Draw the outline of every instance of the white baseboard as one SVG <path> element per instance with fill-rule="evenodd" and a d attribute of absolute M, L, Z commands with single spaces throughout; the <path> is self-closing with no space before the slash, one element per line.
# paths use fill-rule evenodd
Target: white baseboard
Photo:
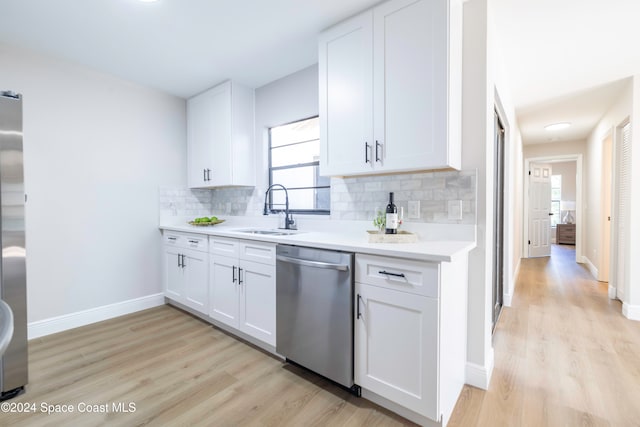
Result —
<path fill-rule="evenodd" d="M 33 322 L 28 324 L 28 339 L 33 339 L 102 321 L 154 307 L 160 306 L 165 304 L 163 292 L 147 296 L 82 311 Z"/>
<path fill-rule="evenodd" d="M 583 256 L 582 259 L 583 263 L 586 264 L 590 272 L 597 281 L 598 278 L 598 270 L 589 259 L 587 256 Z"/>
<path fill-rule="evenodd" d="M 632 305 L 625 303 L 623 303 L 622 308 L 622 314 L 627 318 L 631 320 L 633 320 L 640 321 L 640 305 Z"/>
<path fill-rule="evenodd" d="M 615 287 L 610 284 L 608 286 L 608 298 L 612 300 L 616 299 L 617 297 L 617 291 Z"/>
<path fill-rule="evenodd" d="M 471 362 L 467 362 L 466 367 L 466 384 L 485 390 L 488 390 L 494 366 L 494 356 L 493 349 L 491 349 L 490 355 L 485 366 L 479 365 Z"/>

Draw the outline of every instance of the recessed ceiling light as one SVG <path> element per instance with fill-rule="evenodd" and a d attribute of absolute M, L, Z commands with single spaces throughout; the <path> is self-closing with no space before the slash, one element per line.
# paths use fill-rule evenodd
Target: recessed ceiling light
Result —
<path fill-rule="evenodd" d="M 559 122 L 561 123 L 556 123 L 547 125 L 543 128 L 548 131 L 552 131 L 561 130 L 570 127 L 571 123 L 567 122 Z"/>

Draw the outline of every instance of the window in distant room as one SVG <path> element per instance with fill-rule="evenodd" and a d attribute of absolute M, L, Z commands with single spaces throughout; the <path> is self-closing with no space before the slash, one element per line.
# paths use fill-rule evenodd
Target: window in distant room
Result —
<path fill-rule="evenodd" d="M 319 176 L 319 158 L 320 152 L 319 129 L 319 117 L 313 117 L 269 129 L 269 185 L 280 184 L 288 188 L 290 211 L 295 213 L 312 214 L 330 214 L 330 178 Z M 284 191 L 276 187 L 270 193 L 268 202 L 270 211 L 279 211 L 284 210 L 285 202 L 285 195 Z"/>
<path fill-rule="evenodd" d="M 561 199 L 561 195 L 562 175 L 551 175 L 551 208 L 550 213 L 552 213 L 551 219 L 550 223 L 551 227 L 556 227 L 558 223 L 561 223 L 560 210 Z"/>

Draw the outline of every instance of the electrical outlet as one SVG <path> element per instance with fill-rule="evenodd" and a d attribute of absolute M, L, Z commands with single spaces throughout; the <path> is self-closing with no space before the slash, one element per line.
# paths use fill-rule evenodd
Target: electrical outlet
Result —
<path fill-rule="evenodd" d="M 420 201 L 408 201 L 408 218 L 411 219 L 419 219 L 420 217 Z"/>
<path fill-rule="evenodd" d="M 462 220 L 462 201 L 460 200 L 450 200 L 452 201 L 448 201 L 448 219 L 451 220 Z"/>

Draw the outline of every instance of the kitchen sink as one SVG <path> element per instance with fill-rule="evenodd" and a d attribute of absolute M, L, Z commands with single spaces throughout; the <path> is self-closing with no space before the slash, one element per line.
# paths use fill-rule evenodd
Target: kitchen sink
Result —
<path fill-rule="evenodd" d="M 282 236 L 298 234 L 301 232 L 297 230 L 275 229 L 238 229 L 233 231 L 242 233 L 262 235 Z"/>

